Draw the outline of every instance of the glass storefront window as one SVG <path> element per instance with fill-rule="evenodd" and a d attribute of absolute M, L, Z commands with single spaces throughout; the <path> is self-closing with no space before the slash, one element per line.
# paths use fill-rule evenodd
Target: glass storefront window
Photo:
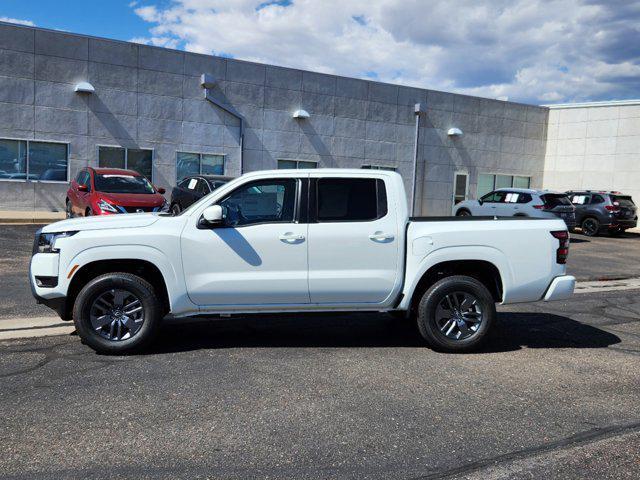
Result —
<path fill-rule="evenodd" d="M 224 155 L 191 153 L 187 152 L 177 152 L 177 162 L 176 166 L 177 180 L 178 182 L 186 177 L 200 174 L 209 175 L 224 175 L 225 163 Z"/>
<path fill-rule="evenodd" d="M 113 168 L 126 169 L 126 151 L 124 148 L 116 147 L 110 147 L 100 146 L 98 152 L 98 166 L 101 168 Z"/>
<path fill-rule="evenodd" d="M 309 161 L 285 160 L 277 160 L 277 169 L 298 169 L 317 168 L 317 163 Z"/>
<path fill-rule="evenodd" d="M 98 149 L 98 166 L 101 168 L 109 168 L 128 169 L 133 170 L 151 180 L 153 171 L 153 151 L 145 149 L 128 149 L 121 147 L 100 146 Z"/>
<path fill-rule="evenodd" d="M 222 155 L 202 154 L 201 157 L 201 174 L 216 175 L 224 175 L 224 158 Z"/>
<path fill-rule="evenodd" d="M 27 165 L 27 145 L 26 141 L 14 140 L 0 140 L 0 179 L 18 179 L 22 180 L 26 179 Z"/>
<path fill-rule="evenodd" d="M 153 153 L 151 150 L 135 149 L 127 149 L 127 168 L 135 171 L 150 179 L 152 178 L 152 163 Z"/>
<path fill-rule="evenodd" d="M 0 139 L 0 180 L 25 180 L 66 182 L 68 178 L 68 144 L 62 143 L 22 140 Z"/>
<path fill-rule="evenodd" d="M 517 176 L 494 174 L 479 174 L 477 186 L 477 199 L 492 191 L 501 188 L 530 188 L 530 184 L 531 178 L 527 176 Z"/>

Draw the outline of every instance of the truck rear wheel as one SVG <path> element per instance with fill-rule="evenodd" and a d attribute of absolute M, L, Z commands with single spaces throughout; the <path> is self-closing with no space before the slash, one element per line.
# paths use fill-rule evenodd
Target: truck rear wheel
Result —
<path fill-rule="evenodd" d="M 152 339 L 162 318 L 162 306 L 151 284 L 139 277 L 128 273 L 116 272 L 98 276 L 89 282 L 80 292 L 76 298 L 73 310 L 73 317 L 76 329 L 83 342 L 98 352 L 106 354 L 123 354 L 135 352 L 149 343 Z"/>
<path fill-rule="evenodd" d="M 430 287 L 423 295 L 418 306 L 417 322 L 420 333 L 429 344 L 436 350 L 448 352 L 467 352 L 478 348 L 486 338 L 496 320 L 496 313 L 494 300 L 491 294 L 483 284 L 472 277 L 457 275 L 443 278 Z"/>

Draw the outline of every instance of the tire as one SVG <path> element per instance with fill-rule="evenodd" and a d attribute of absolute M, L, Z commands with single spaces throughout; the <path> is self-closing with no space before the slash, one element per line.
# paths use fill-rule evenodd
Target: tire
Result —
<path fill-rule="evenodd" d="M 82 341 L 99 353 L 108 354 L 124 354 L 133 353 L 142 349 L 153 339 L 163 315 L 163 308 L 151 284 L 138 276 L 127 273 L 117 272 L 98 276 L 89 282 L 80 292 L 74 301 L 73 318 L 76 329 Z M 114 308 L 110 309 L 106 307 L 110 302 L 111 298 Z"/>
<path fill-rule="evenodd" d="M 181 210 L 179 204 L 173 204 L 171 207 L 171 214 L 175 216 L 180 214 Z"/>
<path fill-rule="evenodd" d="M 592 237 L 597 236 L 600 229 L 600 223 L 596 218 L 592 217 L 587 217 L 582 221 L 581 226 L 582 232 L 585 236 Z"/>
<path fill-rule="evenodd" d="M 66 207 L 65 210 L 67 219 L 73 218 L 74 216 L 73 217 L 72 205 L 69 199 L 67 199 L 65 203 Z"/>
<path fill-rule="evenodd" d="M 93 215 L 93 213 L 91 209 L 89 208 L 87 208 L 85 212 L 85 217 L 88 217 Z"/>
<path fill-rule="evenodd" d="M 491 294 L 485 286 L 476 279 L 466 276 L 450 276 L 440 280 L 430 287 L 423 295 L 418 306 L 417 319 L 417 324 L 421 334 L 431 347 L 438 351 L 457 353 L 471 351 L 477 349 L 486 339 L 496 321 L 495 303 Z M 461 313 L 448 315 L 451 310 L 449 306 Z M 465 329 L 458 328 L 461 324 Z M 470 306 L 468 310 L 464 305 Z M 467 334 L 463 333 L 466 328 Z"/>
<path fill-rule="evenodd" d="M 456 216 L 471 216 L 471 212 L 469 210 L 463 209 L 461 209 L 456 212 Z"/>

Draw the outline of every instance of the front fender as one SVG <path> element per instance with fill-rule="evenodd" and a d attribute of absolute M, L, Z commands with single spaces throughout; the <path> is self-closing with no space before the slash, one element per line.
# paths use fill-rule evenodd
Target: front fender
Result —
<path fill-rule="evenodd" d="M 67 291 L 75 273 L 85 266 L 95 261 L 122 260 L 137 260 L 146 261 L 157 267 L 163 277 L 168 292 L 171 313 L 196 310 L 197 308 L 188 298 L 181 272 L 176 271 L 173 264 L 161 250 L 148 245 L 124 245 L 99 246 L 87 248 L 78 253 L 66 263 L 67 268 L 59 273 L 62 284 L 58 286 Z"/>
<path fill-rule="evenodd" d="M 508 292 L 513 281 L 513 277 L 508 260 L 504 253 L 495 248 L 487 246 L 453 246 L 436 249 L 419 259 L 415 256 L 407 256 L 407 270 L 405 274 L 405 287 L 402 300 L 397 308 L 404 310 L 410 308 L 412 299 L 419 282 L 429 269 L 443 262 L 456 261 L 485 261 L 492 264 L 498 269 L 501 278 L 503 293 L 503 301 L 508 298 Z"/>

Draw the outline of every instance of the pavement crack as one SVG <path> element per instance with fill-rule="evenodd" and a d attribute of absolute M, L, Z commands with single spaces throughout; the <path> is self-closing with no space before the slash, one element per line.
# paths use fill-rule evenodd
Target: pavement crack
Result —
<path fill-rule="evenodd" d="M 473 473 L 505 463 L 526 459 L 552 452 L 565 450 L 593 443 L 600 440 L 619 436 L 632 432 L 640 431 L 640 420 L 628 423 L 600 427 L 577 433 L 568 437 L 537 446 L 500 455 L 490 458 L 475 461 L 465 465 L 447 470 L 411 478 L 410 480 L 437 480 L 453 478 Z"/>

